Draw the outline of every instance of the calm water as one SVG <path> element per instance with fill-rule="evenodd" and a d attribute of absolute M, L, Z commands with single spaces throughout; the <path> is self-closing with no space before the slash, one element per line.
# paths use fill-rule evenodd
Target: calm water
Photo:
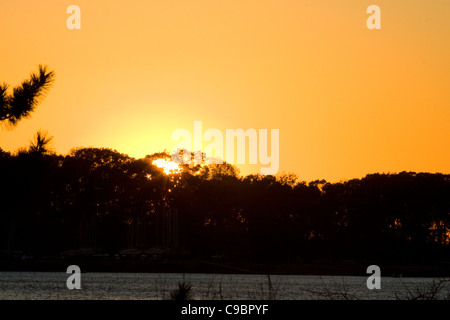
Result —
<path fill-rule="evenodd" d="M 313 276 L 300 276 L 275 275 L 270 277 L 270 286 L 268 276 L 258 275 L 196 274 L 112 273 L 81 273 L 81 290 L 68 290 L 65 283 L 70 274 L 51 272 L 0 272 L 0 299 L 25 299 L 54 300 L 75 299 L 94 300 L 115 299 L 126 300 L 135 299 L 160 300 L 169 299 L 171 291 L 177 287 L 179 280 L 192 283 L 192 297 L 197 300 L 205 299 L 212 300 L 234 300 L 253 299 L 262 300 L 268 299 L 285 300 L 331 299 L 406 299 L 422 293 L 430 292 L 432 285 L 440 279 L 422 278 L 399 278 L 381 277 L 381 290 L 368 290 L 366 284 L 367 277 Z M 446 282 L 442 284 L 438 299 L 450 298 L 450 283 Z"/>

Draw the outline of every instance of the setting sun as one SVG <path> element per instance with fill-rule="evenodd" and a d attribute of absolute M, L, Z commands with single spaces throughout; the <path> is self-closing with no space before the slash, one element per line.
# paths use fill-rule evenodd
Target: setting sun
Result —
<path fill-rule="evenodd" d="M 168 175 L 171 174 L 181 173 L 181 169 L 178 164 L 168 159 L 165 159 L 161 158 L 163 159 L 158 159 L 153 161 L 152 164 L 160 168 L 162 168 L 164 173 Z"/>
<path fill-rule="evenodd" d="M 0 29 L 10 31 L 1 38 L 9 49 L 2 51 L 1 81 L 15 87 L 42 63 L 55 72 L 55 84 L 31 117 L 21 122 L 12 130 L 2 130 L 0 146 L 4 151 L 13 152 L 25 144 L 38 129 L 46 129 L 54 138 L 54 151 L 64 154 L 76 147 L 91 146 L 111 148 L 137 158 L 175 147 L 170 135 L 177 129 L 186 128 L 193 137 L 193 121 L 202 121 L 205 130 L 215 128 L 225 136 L 226 129 L 279 129 L 279 172 L 293 172 L 306 182 L 324 178 L 330 182 L 363 177 L 366 173 L 411 171 L 449 172 L 450 154 L 448 146 L 450 92 L 447 88 L 450 65 L 448 55 L 450 51 L 448 14 L 450 2 L 402 1 L 379 0 L 376 4 L 381 10 L 381 30 L 371 30 L 366 27 L 368 5 L 353 1 L 203 1 L 76 1 L 81 13 L 81 29 L 70 29 L 66 26 L 68 2 L 35 0 L 31 1 L 0 1 Z M 261 164 L 237 164 L 242 175 L 260 172 Z"/>

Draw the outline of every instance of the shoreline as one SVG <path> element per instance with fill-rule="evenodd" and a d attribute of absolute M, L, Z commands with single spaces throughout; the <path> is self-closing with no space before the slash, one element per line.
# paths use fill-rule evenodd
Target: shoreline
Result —
<path fill-rule="evenodd" d="M 382 262 L 378 263 L 370 262 L 327 262 L 305 263 L 296 262 L 267 264 L 247 262 L 220 261 L 200 259 L 174 259 L 159 261 L 132 259 L 117 260 L 113 259 L 88 259 L 84 258 L 76 259 L 65 259 L 50 260 L 46 259 L 14 260 L 0 261 L 0 272 L 66 272 L 68 265 L 78 265 L 83 272 L 143 273 L 182 273 L 191 274 L 195 273 L 214 274 L 223 274 L 302 275 L 345 276 L 370 276 L 366 271 L 368 266 L 374 264 L 380 267 L 382 276 L 389 277 L 433 277 L 437 278 L 450 277 L 450 264 L 418 265 L 408 265 L 391 262 Z"/>

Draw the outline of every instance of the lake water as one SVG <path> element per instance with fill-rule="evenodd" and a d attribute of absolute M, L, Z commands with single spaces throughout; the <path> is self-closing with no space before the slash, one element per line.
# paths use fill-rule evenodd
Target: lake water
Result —
<path fill-rule="evenodd" d="M 0 299 L 7 300 L 64 300 L 68 299 L 99 300 L 164 300 L 170 298 L 170 294 L 178 285 L 180 281 L 189 282 L 192 286 L 192 298 L 196 300 L 264 300 L 268 299 L 285 300 L 351 299 L 366 300 L 386 300 L 399 299 L 403 300 L 417 296 L 421 293 L 429 293 L 439 280 L 430 278 L 401 278 L 381 277 L 381 289 L 369 290 L 366 285 L 367 277 L 331 276 L 273 275 L 269 277 L 261 275 L 217 274 L 184 274 L 126 273 L 81 273 L 81 289 L 68 290 L 66 283 L 69 274 L 53 272 L 0 272 Z M 435 298 L 442 299 L 450 297 L 450 282 L 441 283 L 439 293 Z"/>

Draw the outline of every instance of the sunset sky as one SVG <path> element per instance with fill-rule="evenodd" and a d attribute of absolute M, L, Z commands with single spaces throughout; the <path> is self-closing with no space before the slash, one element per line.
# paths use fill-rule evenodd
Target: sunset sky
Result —
<path fill-rule="evenodd" d="M 420 171 L 450 173 L 450 0 L 392 0 L 359 1 L 351 0 L 121 0 L 115 1 L 93 0 L 0 0 L 0 81 L 16 86 L 42 63 L 56 72 L 55 84 L 30 118 L 23 120 L 13 129 L 0 129 L 0 147 L 11 152 L 27 145 L 37 130 L 45 129 L 54 137 L 54 151 L 65 154 L 75 147 L 109 147 L 137 158 L 166 149 L 170 151 L 178 142 L 171 141 L 171 133 L 180 127 L 193 132 L 194 120 L 202 121 L 203 129 L 216 128 L 225 133 L 226 129 L 279 129 L 279 172 L 293 172 L 302 180 L 325 179 L 332 182 L 362 177 L 369 173 L 381 172 Z M 381 30 L 368 30 L 366 8 L 373 3 L 381 7 Z M 68 30 L 66 7 L 76 3 L 81 9 L 81 30 Z M 259 165 L 240 166 L 242 174 L 259 173 Z"/>

